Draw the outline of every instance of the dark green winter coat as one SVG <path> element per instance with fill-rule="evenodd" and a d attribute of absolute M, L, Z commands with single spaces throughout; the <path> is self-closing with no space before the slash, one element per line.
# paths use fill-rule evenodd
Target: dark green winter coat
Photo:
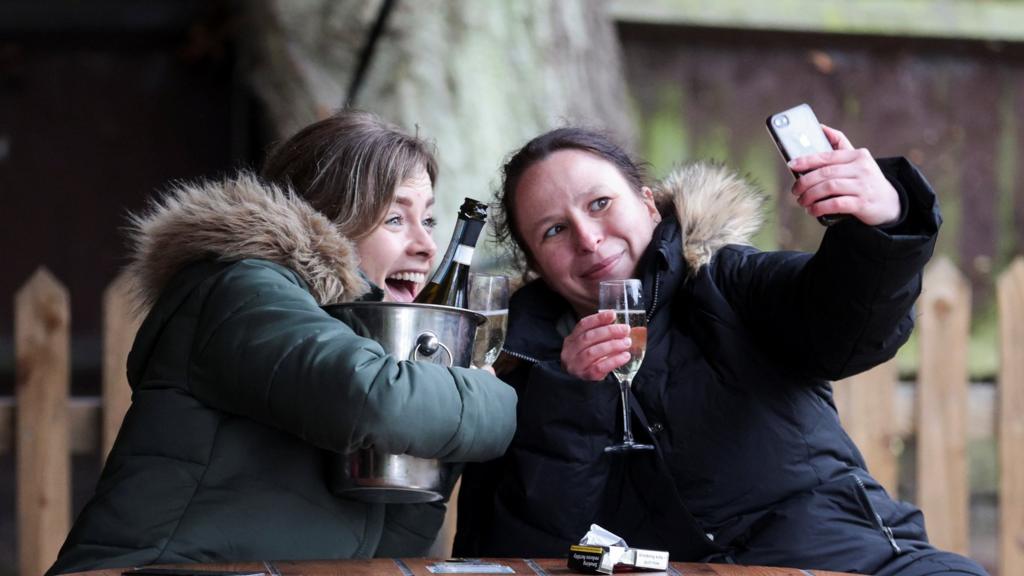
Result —
<path fill-rule="evenodd" d="M 325 314 L 320 305 L 355 299 L 366 290 L 352 244 L 324 217 L 307 204 L 244 175 L 236 180 L 179 187 L 150 212 L 133 221 L 137 253 L 129 270 L 144 301 L 151 306 L 137 336 L 127 364 L 133 400 L 94 494 L 76 521 L 51 573 L 162 563 L 422 555 L 432 543 L 444 517 L 444 504 L 390 505 L 364 503 L 337 496 L 329 490 L 329 461 L 362 447 L 453 462 L 486 460 L 501 455 L 514 433 L 516 397 L 512 389 L 486 372 L 396 360 L 375 342 L 355 335 L 347 325 Z"/>

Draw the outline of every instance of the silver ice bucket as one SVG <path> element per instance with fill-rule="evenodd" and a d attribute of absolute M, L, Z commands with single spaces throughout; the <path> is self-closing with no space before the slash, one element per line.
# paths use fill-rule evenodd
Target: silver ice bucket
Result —
<path fill-rule="evenodd" d="M 355 302 L 323 306 L 326 312 L 350 326 L 358 335 L 378 341 L 386 351 L 398 359 L 433 362 L 446 366 L 468 367 L 471 361 L 476 328 L 486 320 L 484 316 L 464 309 L 437 305 L 383 302 Z M 437 461 L 402 455 L 384 454 L 367 448 L 348 455 L 336 455 L 330 467 L 332 491 L 361 501 L 392 503 L 423 503 L 442 499 L 449 467 Z"/>

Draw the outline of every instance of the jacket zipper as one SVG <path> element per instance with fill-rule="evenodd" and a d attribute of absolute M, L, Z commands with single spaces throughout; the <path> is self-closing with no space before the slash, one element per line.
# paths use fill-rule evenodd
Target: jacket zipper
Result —
<path fill-rule="evenodd" d="M 861 505 L 863 510 L 874 522 L 877 528 L 881 530 L 888 540 L 895 554 L 899 555 L 902 551 L 895 539 L 891 528 L 885 525 L 882 519 L 875 509 L 868 498 L 866 488 L 861 478 L 854 473 L 849 474 L 853 477 L 860 489 L 857 493 L 857 497 Z"/>
<path fill-rule="evenodd" d="M 656 273 L 655 280 L 655 284 L 653 293 L 651 306 L 649 308 L 646 313 L 646 320 L 649 325 L 651 317 L 658 303 L 659 296 L 660 290 L 660 278 L 662 273 L 660 270 Z"/>
<path fill-rule="evenodd" d="M 515 352 L 503 347 L 502 352 L 516 358 L 537 364 L 540 363 L 540 360 L 517 352 Z"/>

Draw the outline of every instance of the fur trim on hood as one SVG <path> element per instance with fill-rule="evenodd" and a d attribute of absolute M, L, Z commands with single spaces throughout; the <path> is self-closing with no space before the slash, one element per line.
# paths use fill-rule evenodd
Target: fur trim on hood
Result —
<path fill-rule="evenodd" d="M 132 286 L 140 304 L 147 307 L 153 304 L 172 276 L 190 263 L 210 257 L 223 262 L 251 258 L 268 260 L 293 270 L 304 279 L 313 295 L 321 305 L 356 299 L 369 288 L 358 271 L 358 257 L 353 243 L 342 235 L 330 220 L 302 199 L 273 185 L 262 182 L 253 174 L 243 172 L 233 179 L 178 184 L 164 197 L 153 202 L 147 211 L 130 216 L 128 230 L 132 246 L 132 256 L 128 271 Z"/>
<path fill-rule="evenodd" d="M 693 274 L 710 261 L 716 251 L 729 244 L 748 244 L 763 222 L 762 206 L 764 202 L 764 195 L 750 183 L 721 165 L 706 163 L 695 163 L 675 170 L 657 184 L 654 191 L 656 202 L 663 213 L 672 206 L 677 214 L 682 234 L 683 256 Z"/>

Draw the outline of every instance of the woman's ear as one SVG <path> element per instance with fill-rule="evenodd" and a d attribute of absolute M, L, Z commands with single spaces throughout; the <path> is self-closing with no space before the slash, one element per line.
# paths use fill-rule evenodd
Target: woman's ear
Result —
<path fill-rule="evenodd" d="M 647 208 L 650 214 L 652 219 L 656 224 L 661 222 L 662 217 L 657 208 L 654 198 L 653 191 L 647 186 L 643 186 L 641 189 L 641 200 Z"/>

